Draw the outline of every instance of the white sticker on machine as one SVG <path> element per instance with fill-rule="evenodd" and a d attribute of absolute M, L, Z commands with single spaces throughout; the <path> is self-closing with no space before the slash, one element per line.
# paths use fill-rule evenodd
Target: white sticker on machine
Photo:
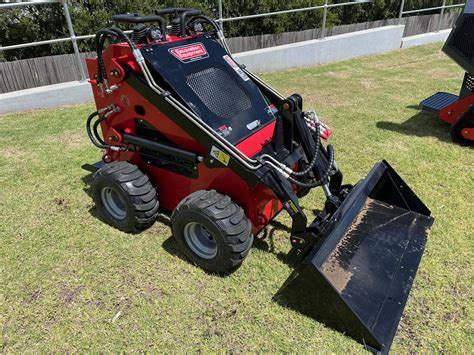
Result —
<path fill-rule="evenodd" d="M 228 165 L 230 160 L 230 156 L 224 152 L 220 149 L 213 145 L 211 148 L 210 155 L 226 166 Z"/>
<path fill-rule="evenodd" d="M 247 76 L 247 75 L 239 66 L 229 55 L 224 55 L 223 58 L 237 73 L 244 81 L 247 81 L 251 79 Z"/>

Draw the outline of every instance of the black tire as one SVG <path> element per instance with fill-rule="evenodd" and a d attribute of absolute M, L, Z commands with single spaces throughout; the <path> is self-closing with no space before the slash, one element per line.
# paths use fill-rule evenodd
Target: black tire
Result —
<path fill-rule="evenodd" d="M 91 185 L 92 194 L 97 208 L 107 223 L 116 228 L 124 232 L 135 233 L 147 228 L 153 224 L 158 214 L 159 203 L 156 190 L 150 182 L 148 177 L 136 166 L 125 161 L 115 161 L 106 165 L 94 173 Z"/>
<path fill-rule="evenodd" d="M 210 272 L 225 273 L 231 272 L 238 268 L 248 254 L 253 242 L 253 236 L 251 232 L 251 225 L 242 208 L 232 201 L 229 197 L 212 190 L 208 191 L 200 190 L 191 194 L 180 202 L 173 213 L 171 219 L 173 235 L 179 247 L 189 259 L 202 268 Z M 205 255 L 192 241 L 194 239 L 189 236 L 194 234 L 186 230 L 190 229 L 196 230 L 203 229 L 213 245 L 209 249 L 216 253 L 209 252 Z"/>

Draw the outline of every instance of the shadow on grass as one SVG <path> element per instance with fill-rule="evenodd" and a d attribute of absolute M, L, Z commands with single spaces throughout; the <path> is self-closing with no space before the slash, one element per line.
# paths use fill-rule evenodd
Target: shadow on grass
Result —
<path fill-rule="evenodd" d="M 262 235 L 254 238 L 253 247 L 266 252 L 274 254 L 280 261 L 292 267 L 296 266 L 300 259 L 291 252 L 287 253 L 276 251 L 274 240 L 274 235 L 276 231 L 284 231 L 288 233 L 288 243 L 291 231 L 291 228 L 273 219 L 262 232 Z M 186 262 L 190 262 L 189 260 L 179 248 L 173 236 L 169 236 L 162 244 L 163 249 L 170 254 L 175 256 Z M 170 228 L 171 226 L 170 215 L 171 215 L 170 211 L 162 210 L 158 216 L 155 223 L 160 223 L 165 225 Z M 92 202 L 93 197 L 90 185 L 92 180 L 92 174 L 86 174 L 81 179 L 84 184 L 83 191 L 90 197 Z M 95 218 L 104 223 L 109 224 L 98 210 L 93 203 L 88 212 Z M 207 273 L 223 277 L 228 276 L 238 269 L 236 269 L 227 274 Z M 319 211 L 314 209 L 312 212 L 316 215 Z"/>
<path fill-rule="evenodd" d="M 288 239 L 288 243 L 290 242 L 291 228 L 273 219 L 262 232 L 262 236 L 258 238 L 255 238 L 253 246 L 258 249 L 266 252 L 274 254 L 281 262 L 293 268 L 297 266 L 301 261 L 301 256 L 297 254 L 293 248 L 287 253 L 282 252 L 276 250 L 274 240 L 274 235 L 276 231 L 283 231 L 287 232 Z M 321 211 L 315 210 L 312 211 L 316 214 Z"/>
<path fill-rule="evenodd" d="M 208 271 L 201 268 L 196 264 L 188 258 L 186 256 L 179 248 L 174 237 L 170 235 L 162 244 L 163 249 L 170 254 L 179 258 L 187 263 L 191 264 L 195 267 L 200 269 L 209 275 L 217 276 L 222 278 L 229 277 L 231 274 L 239 269 L 240 265 L 234 269 L 226 273 L 220 273 Z"/>
<path fill-rule="evenodd" d="M 274 240 L 274 233 L 279 230 L 282 230 L 288 233 L 288 242 L 289 240 L 289 234 L 292 229 L 277 221 L 273 220 L 269 224 L 263 231 L 263 235 L 259 237 L 255 237 L 252 247 L 273 254 L 282 262 L 294 268 L 299 261 L 299 258 L 291 252 L 287 254 L 285 253 L 276 251 Z M 177 257 L 186 262 L 192 263 L 179 248 L 173 236 L 169 236 L 162 244 L 163 249 L 170 254 Z M 237 268 L 228 273 L 214 273 L 206 271 L 209 275 L 215 275 L 221 277 L 225 277 L 229 276 L 239 268 L 238 266 Z M 169 225 L 169 218 L 162 220 L 160 215 L 158 221 Z"/>
<path fill-rule="evenodd" d="M 443 142 L 452 142 L 450 135 L 450 126 L 446 123 L 440 120 L 436 115 L 423 112 L 419 112 L 401 124 L 388 121 L 380 121 L 375 125 L 379 128 L 407 135 L 421 137 L 434 137 Z M 408 108 L 418 109 L 418 106 L 408 106 Z"/>
<path fill-rule="evenodd" d="M 162 244 L 163 249 L 171 255 L 175 256 L 189 264 L 193 264 L 197 268 L 199 268 L 205 272 L 210 275 L 221 277 L 227 277 L 237 270 L 240 266 L 231 271 L 227 273 L 220 273 L 212 272 L 205 270 L 201 268 L 196 264 L 191 261 L 181 250 L 176 242 L 175 238 L 171 234 Z M 162 223 L 171 228 L 171 222 L 170 218 L 171 214 L 169 211 L 163 211 L 157 218 L 156 223 Z"/>
<path fill-rule="evenodd" d="M 102 223 L 109 224 L 107 221 L 98 210 L 93 202 L 93 196 L 91 186 L 92 178 L 93 174 L 91 172 L 90 174 L 84 175 L 81 179 L 84 184 L 84 186 L 83 191 L 89 196 L 91 200 L 91 204 L 92 204 L 88 211 L 91 215 L 92 216 L 102 222 Z"/>

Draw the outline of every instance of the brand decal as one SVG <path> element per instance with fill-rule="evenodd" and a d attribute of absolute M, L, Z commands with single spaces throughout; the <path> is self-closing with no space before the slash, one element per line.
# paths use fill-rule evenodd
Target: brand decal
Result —
<path fill-rule="evenodd" d="M 197 43 L 178 47 L 170 48 L 168 51 L 183 63 L 187 63 L 198 60 L 204 59 L 209 57 L 208 53 L 206 49 L 202 43 Z"/>

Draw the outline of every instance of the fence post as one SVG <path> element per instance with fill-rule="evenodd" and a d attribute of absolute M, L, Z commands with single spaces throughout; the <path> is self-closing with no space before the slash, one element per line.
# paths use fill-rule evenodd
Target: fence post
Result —
<path fill-rule="evenodd" d="M 398 24 L 400 25 L 401 23 L 404 10 L 404 8 L 405 0 L 401 0 L 400 12 L 399 13 Z"/>
<path fill-rule="evenodd" d="M 443 2 L 440 15 L 439 14 L 439 18 L 438 20 L 436 32 L 439 32 L 441 28 L 441 22 L 443 18 L 444 14 L 444 12 L 446 4 L 446 0 L 443 0 Z"/>
<path fill-rule="evenodd" d="M 223 18 L 223 7 L 222 0 L 218 0 L 218 9 L 219 25 L 223 33 L 224 33 Z"/>
<path fill-rule="evenodd" d="M 73 26 L 68 7 L 67 0 L 64 0 L 63 5 L 64 13 L 66 18 L 68 29 L 73 47 L 78 68 L 79 68 L 81 81 L 86 80 L 87 76 L 85 70 L 80 54 L 79 49 L 77 43 L 77 39 L 74 31 Z"/>
<path fill-rule="evenodd" d="M 325 0 L 324 4 L 323 15 L 323 19 L 321 31 L 321 39 L 324 39 L 326 34 L 326 26 L 328 7 L 328 0 Z"/>

